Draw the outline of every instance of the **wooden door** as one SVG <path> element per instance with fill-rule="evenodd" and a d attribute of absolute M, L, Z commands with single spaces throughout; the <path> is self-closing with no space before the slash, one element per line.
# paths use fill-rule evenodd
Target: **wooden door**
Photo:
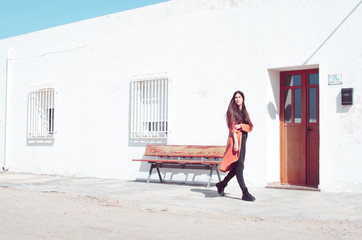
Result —
<path fill-rule="evenodd" d="M 302 185 L 317 187 L 319 183 L 319 76 L 318 69 L 282 72 L 280 73 L 280 103 L 281 115 L 280 113 L 281 147 L 281 183 L 289 184 Z"/>

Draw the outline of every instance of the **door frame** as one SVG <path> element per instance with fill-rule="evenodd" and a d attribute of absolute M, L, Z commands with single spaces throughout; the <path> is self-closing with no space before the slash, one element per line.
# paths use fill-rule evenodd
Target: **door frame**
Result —
<path fill-rule="evenodd" d="M 304 69 L 285 71 L 279 71 L 279 85 L 280 93 L 279 95 L 280 99 L 279 104 L 280 114 L 279 116 L 280 134 L 279 138 L 280 142 L 280 180 L 281 184 L 288 184 L 286 179 L 284 179 L 287 174 L 287 169 L 283 169 L 287 160 L 284 153 L 285 144 L 284 137 L 284 109 L 284 81 L 283 77 L 286 75 L 293 75 L 300 74 L 302 79 L 302 87 L 301 100 L 304 105 L 301 110 L 301 114 L 305 117 L 304 124 L 308 129 L 308 125 L 314 125 L 309 122 L 309 105 L 307 100 L 309 97 L 309 86 L 307 82 L 310 73 L 319 73 L 319 68 L 314 68 L 310 69 L 306 68 L 308 69 Z M 301 140 L 305 147 L 301 157 L 305 162 L 303 163 L 305 167 L 305 180 L 303 186 L 307 186 L 318 187 L 319 181 L 319 127 L 320 123 L 319 110 L 319 86 L 318 84 L 316 97 L 317 105 L 317 123 L 315 124 L 318 128 L 318 159 L 316 164 L 310 164 L 310 159 L 308 156 L 310 149 L 307 138 Z M 310 179 L 311 171 L 318 175 L 318 183 L 309 184 Z M 292 97 L 292 105 L 294 105 L 294 100 Z M 316 169 L 310 169 L 312 165 L 312 167 Z M 292 115 L 293 117 L 293 110 Z"/>

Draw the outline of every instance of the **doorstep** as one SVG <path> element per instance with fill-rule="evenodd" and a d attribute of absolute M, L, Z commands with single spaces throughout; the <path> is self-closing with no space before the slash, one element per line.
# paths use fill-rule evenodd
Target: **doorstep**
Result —
<path fill-rule="evenodd" d="M 269 183 L 266 187 L 266 188 L 279 189 L 297 190 L 317 191 L 319 191 L 321 190 L 316 187 L 311 186 L 297 185 L 288 184 L 276 183 Z"/>

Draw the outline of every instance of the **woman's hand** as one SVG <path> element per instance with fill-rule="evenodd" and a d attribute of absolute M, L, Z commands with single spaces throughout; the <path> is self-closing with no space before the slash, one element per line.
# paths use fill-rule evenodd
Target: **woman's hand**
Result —
<path fill-rule="evenodd" d="M 234 127 L 235 129 L 240 130 L 242 129 L 241 124 L 236 124 Z"/>
<path fill-rule="evenodd" d="M 238 143 L 236 143 L 238 142 L 234 143 L 234 149 L 232 149 L 236 152 L 240 151 L 239 150 Z"/>

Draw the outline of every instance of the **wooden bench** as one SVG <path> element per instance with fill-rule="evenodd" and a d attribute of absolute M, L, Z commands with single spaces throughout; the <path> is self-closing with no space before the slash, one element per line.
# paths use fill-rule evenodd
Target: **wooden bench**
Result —
<path fill-rule="evenodd" d="M 209 187 L 212 178 L 213 170 L 215 170 L 220 181 L 221 181 L 220 174 L 218 168 L 225 151 L 225 146 L 207 146 L 185 145 L 147 145 L 143 159 L 134 159 L 131 161 L 138 161 L 151 163 L 147 182 L 149 184 L 153 168 L 156 168 L 159 176 L 160 182 L 164 181 L 161 176 L 159 168 L 168 168 L 191 169 L 205 169 L 210 170 L 208 183 L 207 188 Z"/>

